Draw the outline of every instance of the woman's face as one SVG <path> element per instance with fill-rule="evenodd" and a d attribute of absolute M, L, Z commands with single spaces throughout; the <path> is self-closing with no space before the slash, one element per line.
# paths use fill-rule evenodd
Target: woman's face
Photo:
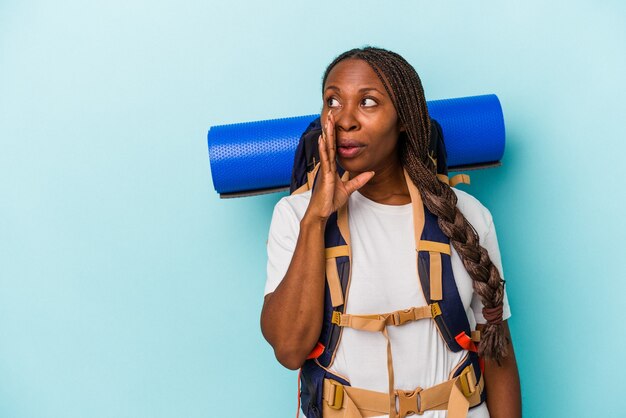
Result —
<path fill-rule="evenodd" d="M 338 63 L 330 72 L 326 80 L 323 93 L 324 104 L 321 117 L 323 123 L 331 109 L 334 117 L 338 161 L 343 168 L 352 173 L 371 171 L 379 172 L 400 164 L 397 151 L 398 138 L 401 130 L 396 110 L 382 83 L 368 63 L 360 59 L 347 59 Z"/>

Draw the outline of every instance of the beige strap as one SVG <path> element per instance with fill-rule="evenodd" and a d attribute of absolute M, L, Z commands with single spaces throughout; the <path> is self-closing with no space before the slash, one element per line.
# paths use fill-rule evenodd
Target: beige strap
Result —
<path fill-rule="evenodd" d="M 482 376 L 478 384 L 475 379 L 475 373 L 472 365 L 466 367 L 459 376 L 442 383 L 426 389 L 418 388 L 412 391 L 390 390 L 391 398 L 388 393 L 372 391 L 348 386 L 344 386 L 337 382 L 328 379 L 324 380 L 323 398 L 324 402 L 324 417 L 361 418 L 384 414 L 388 414 L 392 417 L 404 418 L 409 415 L 422 413 L 429 410 L 448 410 L 448 417 L 459 418 L 465 418 L 470 406 L 478 405 L 481 401 L 481 394 L 484 389 L 484 382 Z M 399 408 L 396 412 L 396 396 Z M 390 353 L 388 353 L 388 363 L 390 360 Z"/>
<path fill-rule="evenodd" d="M 336 307 L 344 304 L 343 291 L 342 293 L 341 283 L 338 272 L 335 258 L 326 258 L 326 275 L 327 281 L 329 288 L 332 305 L 334 307 Z"/>
<path fill-rule="evenodd" d="M 425 220 L 424 209 L 421 197 L 417 188 L 406 171 L 404 170 L 405 179 L 409 192 L 411 200 L 413 212 L 413 221 L 415 242 L 419 249 L 418 243 L 421 241 L 421 236 L 424 226 Z M 416 257 L 416 261 L 418 265 L 417 271 L 419 272 L 419 257 Z"/>
<path fill-rule="evenodd" d="M 386 411 L 389 406 L 387 396 L 383 397 L 372 397 L 368 396 L 369 391 L 349 386 L 343 386 L 340 383 L 330 379 L 324 379 L 323 386 L 323 418 L 342 418 L 346 417 L 355 418 L 364 418 L 376 416 L 380 416 L 382 411 Z M 354 399 L 359 399 L 359 407 L 356 406 Z"/>
<path fill-rule="evenodd" d="M 455 383 L 452 387 L 447 405 L 448 413 L 446 418 L 466 418 L 469 408 L 470 404 L 468 399 L 464 396 L 459 386 L 459 381 L 460 380 L 456 379 Z"/>
<path fill-rule="evenodd" d="M 325 249 L 326 265 L 326 276 L 330 292 L 331 299 L 333 308 L 344 304 L 344 300 L 340 277 L 339 276 L 336 263 L 336 257 L 347 256 L 349 257 L 349 248 L 347 244 L 342 246 L 331 247 Z"/>
<path fill-rule="evenodd" d="M 423 240 L 418 240 L 418 246 L 417 251 L 421 251 L 438 252 L 444 254 L 451 255 L 450 243 L 445 243 L 433 241 Z"/>
<path fill-rule="evenodd" d="M 332 323 L 344 327 L 371 332 L 382 332 L 386 326 L 399 326 L 409 322 L 427 318 L 432 318 L 441 312 L 438 304 L 434 304 L 395 311 L 390 313 L 380 314 L 361 315 L 357 314 L 343 314 L 338 311 L 333 312 Z"/>
<path fill-rule="evenodd" d="M 292 192 L 292 195 L 295 195 L 303 193 L 309 189 L 308 183 L 305 183 L 302 185 L 297 189 Z"/>
<path fill-rule="evenodd" d="M 315 178 L 320 167 L 320 162 L 319 162 L 314 166 L 313 170 L 309 171 L 307 174 L 307 181 L 308 189 L 312 189 L 315 179 Z"/>
<path fill-rule="evenodd" d="M 443 299 L 442 282 L 442 266 L 441 253 L 439 252 L 429 251 L 430 259 L 430 296 L 431 300 L 435 301 L 439 301 Z"/>
<path fill-rule="evenodd" d="M 388 334 L 388 329 L 385 327 L 382 332 L 387 342 L 387 357 L 388 379 L 389 413 L 389 418 L 395 418 L 397 417 L 396 413 L 394 387 L 394 380 L 393 361 L 392 356 L 391 343 L 390 338 Z"/>
<path fill-rule="evenodd" d="M 449 184 L 452 188 L 453 187 L 460 183 L 466 184 L 470 185 L 470 176 L 466 174 L 458 174 L 449 179 Z"/>
<path fill-rule="evenodd" d="M 350 254 L 349 251 L 349 246 L 347 245 L 341 245 L 343 246 L 338 246 L 326 248 L 325 251 L 325 258 L 329 259 L 330 258 L 334 258 L 344 256 L 348 256 L 348 258 Z"/>
<path fill-rule="evenodd" d="M 441 254 L 445 254 L 450 255 L 451 253 L 450 244 L 425 240 L 419 240 L 417 251 L 429 251 L 430 261 L 430 294 L 431 300 L 439 301 L 443 299 L 442 282 L 442 265 Z"/>
<path fill-rule="evenodd" d="M 437 174 L 437 178 L 442 182 L 449 185 L 451 187 L 453 187 L 460 183 L 468 184 L 469 186 L 470 182 L 470 176 L 466 174 L 460 174 L 456 175 L 451 178 L 443 174 Z"/>
<path fill-rule="evenodd" d="M 320 165 L 319 161 L 311 171 L 307 172 L 307 181 L 292 193 L 292 195 L 295 195 L 300 194 L 309 190 L 313 187 L 314 180 L 318 170 L 319 170 Z"/>

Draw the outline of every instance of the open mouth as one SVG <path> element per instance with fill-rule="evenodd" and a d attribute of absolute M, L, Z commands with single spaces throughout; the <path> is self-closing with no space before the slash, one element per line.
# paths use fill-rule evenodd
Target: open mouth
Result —
<path fill-rule="evenodd" d="M 352 158 L 358 155 L 364 148 L 364 146 L 339 146 L 337 150 L 339 155 L 344 158 Z"/>
<path fill-rule="evenodd" d="M 341 158 L 352 158 L 358 155 L 365 147 L 365 146 L 358 142 L 353 140 L 344 140 L 346 139 L 338 141 L 337 146 L 337 152 Z"/>

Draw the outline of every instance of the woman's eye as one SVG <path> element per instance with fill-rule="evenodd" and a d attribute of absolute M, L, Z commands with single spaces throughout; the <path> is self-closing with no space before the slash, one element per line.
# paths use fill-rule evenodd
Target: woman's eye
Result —
<path fill-rule="evenodd" d="M 370 107 L 378 105 L 376 104 L 378 103 L 374 100 L 370 98 L 364 98 L 362 101 L 362 105 L 365 107 Z"/>
<path fill-rule="evenodd" d="M 339 103 L 336 99 L 331 97 L 332 98 L 327 99 L 327 101 L 326 102 L 328 107 L 336 107 L 340 104 Z"/>

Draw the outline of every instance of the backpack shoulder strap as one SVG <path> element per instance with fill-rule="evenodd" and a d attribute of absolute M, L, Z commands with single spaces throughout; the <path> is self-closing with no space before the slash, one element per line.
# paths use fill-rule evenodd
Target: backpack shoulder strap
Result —
<path fill-rule="evenodd" d="M 411 197 L 413 209 L 416 250 L 418 254 L 418 274 L 423 293 L 427 303 L 438 306 L 437 313 L 433 318 L 441 335 L 451 351 L 457 352 L 463 349 L 456 339 L 458 335 L 471 335 L 470 327 L 463 304 L 458 291 L 452 270 L 450 241 L 438 226 L 437 217 L 429 211 L 423 203 L 417 188 L 405 171 L 405 176 Z"/>

